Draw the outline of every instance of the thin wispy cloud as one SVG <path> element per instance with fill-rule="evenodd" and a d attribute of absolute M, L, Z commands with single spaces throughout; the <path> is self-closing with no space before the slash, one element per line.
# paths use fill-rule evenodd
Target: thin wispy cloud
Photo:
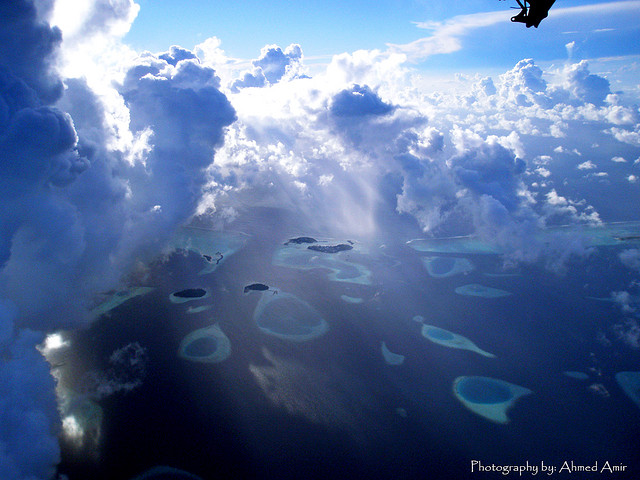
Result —
<path fill-rule="evenodd" d="M 418 28 L 432 31 L 430 35 L 405 44 L 399 44 L 387 43 L 390 52 L 405 54 L 410 62 L 420 62 L 433 55 L 457 52 L 463 48 L 463 39 L 479 29 L 486 28 L 508 23 L 510 16 L 508 12 L 503 10 L 465 15 L 459 15 L 441 22 L 433 21 L 414 22 Z M 559 8 L 554 8 L 550 11 L 547 23 L 555 19 L 570 17 L 618 14 L 620 15 L 632 13 L 636 16 L 640 13 L 640 1 L 625 1 Z M 592 30 L 599 33 L 614 31 L 613 27 Z M 576 31 L 565 31 L 564 34 L 579 33 Z"/>

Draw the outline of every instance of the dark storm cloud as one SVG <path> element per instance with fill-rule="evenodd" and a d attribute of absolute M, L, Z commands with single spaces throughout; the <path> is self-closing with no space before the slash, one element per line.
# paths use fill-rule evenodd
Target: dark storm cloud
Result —
<path fill-rule="evenodd" d="M 39 19 L 37 10 L 33 3 L 26 0 L 0 1 L 0 64 L 31 87 L 41 101 L 48 104 L 58 99 L 62 93 L 62 82 L 56 75 L 52 74 L 52 67 L 55 60 L 54 54 L 61 41 L 62 36 L 59 29 L 51 27 Z"/>
<path fill-rule="evenodd" d="M 120 91 L 130 111 L 132 132 L 138 133 L 150 128 L 153 132 L 153 148 L 146 159 L 146 177 L 138 190 L 140 199 L 146 202 L 145 208 L 149 209 L 159 205 L 162 209 L 164 221 L 174 224 L 185 220 L 192 213 L 200 197 L 202 187 L 206 179 L 203 171 L 212 161 L 214 148 L 220 145 L 223 139 L 223 128 L 235 120 L 235 111 L 225 96 L 219 91 L 220 81 L 212 68 L 202 66 L 194 59 L 180 61 L 172 68 L 156 64 L 157 59 L 151 59 L 153 64 L 130 68 Z"/>
<path fill-rule="evenodd" d="M 476 196 L 489 195 L 499 202 L 509 211 L 515 211 L 521 202 L 518 191 L 522 183 L 520 177 L 525 170 L 526 165 L 524 161 L 514 156 L 512 152 L 496 142 L 484 142 L 480 145 L 454 156 L 449 160 L 453 173 L 459 184 L 468 189 Z"/>

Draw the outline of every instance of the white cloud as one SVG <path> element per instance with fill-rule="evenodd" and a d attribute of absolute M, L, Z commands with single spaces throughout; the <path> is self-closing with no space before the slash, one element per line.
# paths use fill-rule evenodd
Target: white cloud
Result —
<path fill-rule="evenodd" d="M 587 160 L 587 161 L 580 163 L 577 167 L 577 169 L 582 170 L 589 170 L 597 168 L 597 164 L 596 166 L 591 160 Z"/>
<path fill-rule="evenodd" d="M 458 16 L 443 22 L 419 22 L 415 24 L 420 28 L 433 31 L 431 35 L 404 45 L 394 44 L 387 44 L 391 53 L 402 53 L 411 61 L 417 62 L 423 60 L 432 55 L 451 53 L 460 50 L 462 46 L 461 38 L 465 36 L 472 30 L 497 24 L 505 21 L 505 13 L 501 11 Z"/>

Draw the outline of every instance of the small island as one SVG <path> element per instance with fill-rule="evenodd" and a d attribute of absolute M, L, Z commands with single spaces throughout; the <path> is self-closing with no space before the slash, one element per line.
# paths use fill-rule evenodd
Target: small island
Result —
<path fill-rule="evenodd" d="M 319 252 L 332 254 L 344 251 L 352 250 L 354 246 L 347 244 L 339 244 L 337 245 L 328 245 L 330 246 L 322 245 L 311 245 L 307 247 L 310 250 Z"/>
<path fill-rule="evenodd" d="M 246 294 L 250 292 L 251 291 L 264 291 L 269 290 L 270 287 L 268 285 L 260 283 L 252 283 L 252 284 L 245 286 L 243 292 Z"/>
<path fill-rule="evenodd" d="M 173 303 L 182 303 L 190 301 L 195 300 L 206 298 L 210 295 L 205 289 L 201 288 L 191 288 L 172 293 L 170 296 L 170 301 Z"/>
<path fill-rule="evenodd" d="M 296 244 L 300 245 L 301 244 L 313 243 L 317 243 L 317 240 L 311 237 L 301 236 L 303 237 L 299 237 L 293 238 L 288 240 L 284 245 Z"/>

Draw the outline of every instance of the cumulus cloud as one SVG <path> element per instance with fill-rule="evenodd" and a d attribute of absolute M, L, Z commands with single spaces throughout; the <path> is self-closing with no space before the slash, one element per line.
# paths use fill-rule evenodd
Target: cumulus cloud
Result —
<path fill-rule="evenodd" d="M 302 61 L 303 61 L 303 54 L 300 45 L 296 44 L 291 44 L 283 51 L 278 45 L 269 45 L 264 47 L 261 51 L 260 57 L 252 62 L 253 68 L 250 72 L 245 72 L 241 79 L 236 80 L 231 87 L 232 91 L 237 91 L 240 89 L 250 87 L 261 87 L 274 84 L 285 78 L 290 79 L 304 77 Z"/>
<path fill-rule="evenodd" d="M 4 353 L 0 361 L 2 416 L 0 469 L 6 479 L 49 478 L 60 456 L 55 436 L 61 424 L 55 413 L 52 378 L 44 360 L 34 347 L 43 337 L 24 328 L 43 332 L 79 325 L 89 317 L 87 307 L 96 293 L 114 287 L 140 262 L 159 253 L 172 233 L 195 213 L 206 179 L 205 170 L 223 139 L 223 128 L 235 120 L 235 111 L 220 90 L 220 81 L 212 69 L 201 64 L 191 52 L 177 47 L 160 55 L 144 54 L 108 78 L 67 78 L 63 97 L 62 79 L 52 66 L 59 60 L 63 68 L 70 51 L 81 51 L 73 38 L 60 56 L 61 30 L 51 27 L 41 15 L 52 16 L 51 9 L 38 9 L 29 1 L 3 3 L 0 19 L 0 131 L 0 213 L 3 219 L 0 235 L 0 284 L 4 296 L 0 326 Z M 137 11 L 132 1 L 108 2 L 94 1 L 74 29 L 92 31 L 87 40 L 121 34 Z M 12 305 L 12 314 L 5 313 L 5 305 Z"/>
<path fill-rule="evenodd" d="M 379 212 L 393 210 L 414 219 L 418 227 L 430 234 L 479 233 L 513 251 L 515 258 L 531 260 L 547 254 L 561 260 L 548 263 L 556 269 L 572 255 L 586 256 L 590 251 L 578 232 L 571 238 L 555 238 L 553 247 L 539 244 L 531 233 L 548 223 L 598 224 L 602 221 L 597 209 L 585 199 L 561 192 L 582 177 L 567 170 L 582 150 L 589 150 L 591 159 L 584 162 L 578 170 L 595 169 L 595 162 L 611 160 L 606 127 L 612 124 L 611 112 L 620 106 L 608 97 L 599 107 L 590 102 L 603 98 L 597 94 L 602 84 L 584 63 L 566 66 L 552 82 L 545 80 L 545 72 L 530 59 L 522 60 L 495 82 L 489 77 L 460 80 L 473 82 L 463 95 L 448 92 L 425 95 L 413 90 L 402 64 L 402 56 L 391 58 L 387 53 L 363 51 L 335 56 L 325 71 L 312 79 L 288 80 L 261 89 L 240 91 L 230 99 L 238 109 L 239 121 L 229 130 L 224 147 L 212 168 L 205 211 L 238 211 L 237 206 L 279 204 L 313 213 L 313 219 L 336 217 L 335 212 L 360 206 L 360 218 L 370 218 L 368 224 L 381 231 Z M 359 196 L 336 194 L 336 187 L 370 192 Z M 542 185 L 528 177 L 534 172 L 546 180 Z M 585 122 L 589 124 L 593 135 L 583 135 Z M 564 185 L 554 185 L 554 178 L 564 178 Z M 627 178 L 613 178 L 617 183 Z"/>
<path fill-rule="evenodd" d="M 55 382 L 49 371 L 49 366 L 34 346 L 42 340 L 42 335 L 30 330 L 23 329 L 14 336 L 11 327 L 16 320 L 17 309 L 4 300 L 0 304 L 0 324 L 3 336 L 0 340 L 0 348 L 3 353 L 0 365 L 0 426 L 0 470 L 4 479 L 12 480 L 44 479 L 51 478 L 60 459 L 60 452 L 57 440 L 59 425 L 54 392 Z"/>

